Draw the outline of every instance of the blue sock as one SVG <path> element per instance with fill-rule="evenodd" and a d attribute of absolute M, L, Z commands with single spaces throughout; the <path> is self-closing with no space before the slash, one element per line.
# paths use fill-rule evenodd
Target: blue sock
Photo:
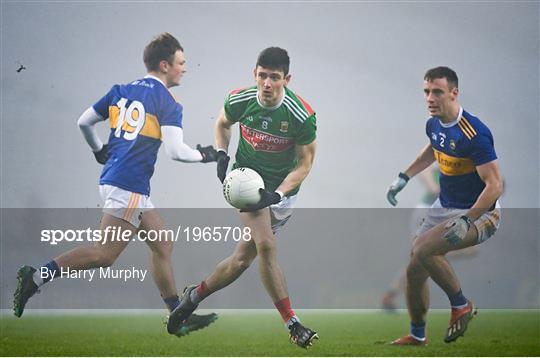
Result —
<path fill-rule="evenodd" d="M 61 273 L 60 269 L 57 264 L 54 260 L 52 260 L 46 264 L 41 267 L 43 267 L 47 268 L 48 272 L 47 276 L 42 278 L 43 282 L 44 283 L 45 283 L 49 282 L 52 278 L 57 277 L 59 277 Z M 41 269 L 40 267 L 40 271 L 41 273 Z"/>
<path fill-rule="evenodd" d="M 453 295 L 449 295 L 448 297 L 450 301 L 451 306 L 454 307 L 458 307 L 463 306 L 467 304 L 467 300 L 463 294 L 461 288 L 457 293 Z"/>
<path fill-rule="evenodd" d="M 414 337 L 423 340 L 425 337 L 425 329 L 426 323 L 425 321 L 421 321 L 417 323 L 415 323 L 411 321 L 410 324 L 410 334 Z"/>
<path fill-rule="evenodd" d="M 162 298 L 165 303 L 170 312 L 172 312 L 180 303 L 178 295 L 177 295 L 170 297 L 166 298 Z"/>

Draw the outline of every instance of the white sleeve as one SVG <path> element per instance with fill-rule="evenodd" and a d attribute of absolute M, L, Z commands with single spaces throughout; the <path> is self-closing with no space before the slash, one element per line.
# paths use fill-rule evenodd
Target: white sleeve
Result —
<path fill-rule="evenodd" d="M 201 153 L 197 150 L 190 147 L 184 143 L 183 138 L 183 129 L 179 127 L 175 126 L 161 126 L 162 140 L 164 145 L 164 149 L 166 153 L 171 159 L 183 162 L 199 162 L 203 159 Z"/>
<path fill-rule="evenodd" d="M 102 149 L 103 145 L 102 141 L 98 138 L 97 132 L 94 126 L 97 123 L 104 120 L 102 116 L 95 111 L 93 107 L 89 107 L 80 117 L 77 123 L 86 141 L 89 145 L 93 152 L 97 152 Z"/>

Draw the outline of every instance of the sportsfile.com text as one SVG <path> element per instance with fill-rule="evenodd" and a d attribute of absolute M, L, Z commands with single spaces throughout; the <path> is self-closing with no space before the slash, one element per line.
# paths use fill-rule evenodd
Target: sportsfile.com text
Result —
<path fill-rule="evenodd" d="M 249 227 L 237 227 L 223 226 L 211 227 L 185 226 L 187 227 L 178 226 L 176 230 L 169 229 L 161 230 L 147 230 L 139 229 L 135 233 L 130 230 L 123 230 L 119 227 L 114 227 L 108 226 L 104 230 L 90 229 L 69 229 L 65 230 L 55 229 L 46 229 L 41 231 L 40 241 L 55 245 L 61 242 L 91 242 L 103 244 L 110 242 L 147 241 L 167 241 L 206 242 L 251 241 L 251 231 Z"/>

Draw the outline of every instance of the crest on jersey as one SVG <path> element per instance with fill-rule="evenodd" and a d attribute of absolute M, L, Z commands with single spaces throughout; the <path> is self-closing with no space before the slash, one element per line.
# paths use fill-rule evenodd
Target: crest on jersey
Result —
<path fill-rule="evenodd" d="M 281 121 L 280 130 L 280 132 L 287 132 L 288 130 L 289 122 L 287 121 Z"/>
<path fill-rule="evenodd" d="M 454 140 L 452 138 L 449 143 L 450 148 L 451 150 L 455 150 L 456 148 L 456 144 Z"/>

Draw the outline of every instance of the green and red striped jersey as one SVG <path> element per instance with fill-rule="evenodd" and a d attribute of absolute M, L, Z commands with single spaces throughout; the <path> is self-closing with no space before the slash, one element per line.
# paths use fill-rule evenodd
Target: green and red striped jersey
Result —
<path fill-rule="evenodd" d="M 236 155 L 236 161 L 233 168 L 244 167 L 252 168 L 260 174 L 264 180 L 266 189 L 272 191 L 276 189 L 297 164 L 295 145 L 307 145 L 316 139 L 316 114 L 304 100 L 287 88 L 285 88 L 282 101 L 272 108 L 265 107 L 259 102 L 256 86 L 247 88 L 232 91 L 225 100 L 224 108 L 227 119 L 234 123 L 239 122 L 240 138 Z M 287 195 L 293 195 L 298 192 L 299 186 Z"/>

